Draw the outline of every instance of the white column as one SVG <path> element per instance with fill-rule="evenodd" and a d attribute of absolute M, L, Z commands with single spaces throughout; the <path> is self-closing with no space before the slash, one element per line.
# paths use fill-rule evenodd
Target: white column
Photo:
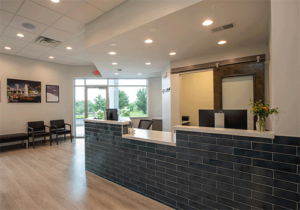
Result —
<path fill-rule="evenodd" d="M 273 117 L 272 118 L 272 129 L 276 135 L 300 137 L 300 59 L 299 51 L 300 47 L 299 39 L 300 40 L 299 28 L 300 24 L 300 18 L 299 14 L 300 6 L 298 0 L 291 0 L 287 1 L 283 0 L 271 0 L 271 18 L 270 41 L 270 92 L 271 106 L 279 108 L 279 114 Z"/>

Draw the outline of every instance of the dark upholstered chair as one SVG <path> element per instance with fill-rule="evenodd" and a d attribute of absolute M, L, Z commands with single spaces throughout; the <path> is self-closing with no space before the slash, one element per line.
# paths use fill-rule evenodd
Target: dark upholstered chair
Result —
<path fill-rule="evenodd" d="M 149 120 L 140 120 L 138 128 L 143 129 L 147 129 L 148 131 L 153 123 L 153 121 Z"/>
<path fill-rule="evenodd" d="M 71 140 L 72 143 L 72 132 L 71 125 L 64 122 L 63 118 L 62 120 L 54 120 L 50 121 L 51 127 L 51 132 L 52 134 L 56 134 L 56 138 L 57 144 L 58 146 L 58 135 L 64 135 L 64 139 L 66 140 L 66 134 L 70 134 Z M 66 125 L 70 126 L 69 127 L 69 129 L 66 129 Z"/>
<path fill-rule="evenodd" d="M 31 122 L 28 122 L 28 138 L 32 137 L 33 141 L 33 147 L 35 150 L 35 144 L 34 139 L 37 137 L 44 137 L 44 141 L 46 144 L 46 137 L 49 136 L 50 138 L 50 147 L 52 144 L 52 137 L 50 133 L 50 128 L 50 127 L 44 124 L 44 121 L 35 121 Z M 49 131 L 49 132 L 46 132 L 46 127 L 48 127 Z"/>

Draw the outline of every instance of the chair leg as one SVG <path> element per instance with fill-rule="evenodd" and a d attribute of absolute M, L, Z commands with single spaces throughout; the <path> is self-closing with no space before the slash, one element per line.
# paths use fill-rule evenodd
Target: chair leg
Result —
<path fill-rule="evenodd" d="M 44 142 L 46 145 L 46 137 L 44 137 Z"/>
<path fill-rule="evenodd" d="M 58 135 L 56 133 L 56 138 L 57 144 L 58 146 Z"/>
<path fill-rule="evenodd" d="M 52 135 L 50 133 L 50 146 L 52 146 Z"/>
<path fill-rule="evenodd" d="M 72 135 L 72 129 L 70 133 L 71 143 L 73 138 Z"/>
<path fill-rule="evenodd" d="M 66 140 L 66 134 L 64 134 L 64 140 Z"/>
<path fill-rule="evenodd" d="M 35 148 L 35 146 L 34 137 L 32 137 L 33 147 L 34 150 Z"/>

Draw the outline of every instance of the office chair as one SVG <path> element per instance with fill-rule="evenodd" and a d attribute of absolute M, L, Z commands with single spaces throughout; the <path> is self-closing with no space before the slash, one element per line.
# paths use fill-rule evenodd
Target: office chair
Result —
<path fill-rule="evenodd" d="M 153 123 L 153 121 L 149 120 L 140 120 L 138 128 L 143 129 L 147 129 L 148 131 Z"/>

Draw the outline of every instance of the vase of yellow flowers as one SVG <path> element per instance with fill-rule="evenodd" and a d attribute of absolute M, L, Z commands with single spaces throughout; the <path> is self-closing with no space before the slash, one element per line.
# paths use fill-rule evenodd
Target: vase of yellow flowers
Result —
<path fill-rule="evenodd" d="M 265 118 L 269 116 L 271 114 L 278 113 L 278 108 L 276 108 L 270 109 L 269 106 L 270 106 L 268 100 L 267 102 L 266 98 L 264 102 L 261 100 L 254 102 L 254 101 L 250 99 L 250 104 L 252 107 L 251 111 L 250 112 L 257 116 L 256 129 L 256 130 L 260 132 L 264 132 L 265 130 Z"/>

